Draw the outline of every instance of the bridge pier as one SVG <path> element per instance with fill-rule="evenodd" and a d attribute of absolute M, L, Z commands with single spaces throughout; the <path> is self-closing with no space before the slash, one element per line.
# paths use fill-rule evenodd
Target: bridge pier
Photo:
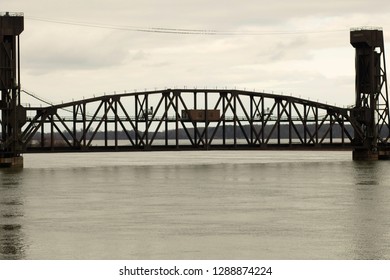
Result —
<path fill-rule="evenodd" d="M 23 150 L 20 139 L 21 132 L 21 128 L 26 121 L 26 112 L 23 106 L 20 105 L 20 46 L 19 35 L 24 31 L 24 16 L 20 13 L 7 13 L 0 13 L 0 100 L 1 118 L 0 125 L 1 129 L 0 140 L 0 167 L 23 167 L 23 157 L 19 155 Z"/>
<path fill-rule="evenodd" d="M 352 159 L 355 161 L 376 161 L 381 158 L 379 158 L 379 152 L 377 151 L 373 151 L 366 149 L 354 149 L 352 153 Z"/>
<path fill-rule="evenodd" d="M 0 158 L 0 168 L 23 168 L 23 162 L 24 164 L 23 156 L 15 156 L 11 157 L 4 157 Z"/>
<path fill-rule="evenodd" d="M 350 41 L 352 45 L 356 50 L 355 61 L 355 97 L 355 106 L 351 112 L 352 121 L 355 123 L 355 142 L 360 144 L 354 147 L 353 155 L 353 160 L 367 160 L 390 159 L 386 152 L 386 144 L 390 134 L 389 126 L 390 122 L 387 84 L 385 60 L 383 32 L 380 28 L 356 28 L 351 30 L 350 37 Z"/>

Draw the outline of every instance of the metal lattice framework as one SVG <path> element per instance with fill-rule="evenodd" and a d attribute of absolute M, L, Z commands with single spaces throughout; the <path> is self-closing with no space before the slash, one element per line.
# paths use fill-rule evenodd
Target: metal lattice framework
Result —
<path fill-rule="evenodd" d="M 27 122 L 22 131 L 22 141 L 26 151 L 90 151 L 187 149 L 250 148 L 322 148 L 326 147 L 341 148 L 351 147 L 355 137 L 365 137 L 359 125 L 351 116 L 351 110 L 289 96 L 265 93 L 231 90 L 166 89 L 168 90 L 129 93 L 110 95 L 41 108 L 27 108 Z"/>
<path fill-rule="evenodd" d="M 355 148 L 353 157 L 357 159 L 362 158 L 376 158 L 380 149 L 387 146 L 389 138 L 389 128 L 390 118 L 389 114 L 387 82 L 383 32 L 380 28 L 360 28 L 351 30 L 350 37 L 352 46 L 356 49 L 355 62 L 356 76 L 355 83 L 355 107 L 353 112 L 353 116 L 359 124 L 364 133 L 362 137 L 356 138 L 355 146 L 360 144 L 362 147 Z"/>

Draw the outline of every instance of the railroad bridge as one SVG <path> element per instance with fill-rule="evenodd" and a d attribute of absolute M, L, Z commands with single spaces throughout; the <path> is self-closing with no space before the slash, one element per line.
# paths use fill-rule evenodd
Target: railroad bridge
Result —
<path fill-rule="evenodd" d="M 352 150 L 353 160 L 369 160 L 388 159 L 390 155 L 389 141 L 390 133 L 389 126 L 390 122 L 384 48 L 383 31 L 379 28 L 363 28 L 351 29 L 350 41 L 356 52 L 356 80 L 355 103 L 351 108 L 343 108 L 290 96 L 259 92 L 230 89 L 168 89 L 107 95 L 60 104 L 53 104 L 43 107 L 27 107 L 21 105 L 21 96 L 26 95 L 35 96 L 20 87 L 20 42 L 19 37 L 24 28 L 24 16 L 19 13 L 1 13 L 0 18 L 0 63 L 1 117 L 0 162 L 1 166 L 23 166 L 22 153 L 125 151 L 183 150 L 196 149 L 249 149 L 258 150 L 271 149 Z"/>

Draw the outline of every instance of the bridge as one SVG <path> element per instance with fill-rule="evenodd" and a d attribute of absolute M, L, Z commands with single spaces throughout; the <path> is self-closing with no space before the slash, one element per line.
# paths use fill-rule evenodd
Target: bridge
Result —
<path fill-rule="evenodd" d="M 107 95 L 60 104 L 49 104 L 43 107 L 22 106 L 21 97 L 27 95 L 37 98 L 34 94 L 22 89 L 20 85 L 20 59 L 19 38 L 24 28 L 23 14 L 15 13 L 2 13 L 0 17 L 0 59 L 1 121 L 0 166 L 23 166 L 23 153 L 123 151 L 145 151 L 211 149 L 250 149 L 254 150 L 275 149 L 318 150 L 351 150 L 353 160 L 374 160 L 390 158 L 390 121 L 384 48 L 383 31 L 379 28 L 369 28 L 351 29 L 350 40 L 356 52 L 356 80 L 355 105 L 349 108 L 343 108 L 290 96 L 259 92 L 230 89 L 168 89 Z"/>

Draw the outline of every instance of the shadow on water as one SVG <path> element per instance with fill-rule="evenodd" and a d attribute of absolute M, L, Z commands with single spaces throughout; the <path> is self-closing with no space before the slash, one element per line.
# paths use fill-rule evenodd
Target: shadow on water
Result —
<path fill-rule="evenodd" d="M 384 238 L 386 231 L 384 224 L 384 219 L 383 215 L 386 211 L 382 198 L 384 189 L 383 186 L 381 168 L 381 162 L 353 162 L 353 170 L 355 182 L 354 194 L 354 226 L 355 232 L 353 233 L 354 239 L 353 258 L 358 259 L 384 259 L 386 254 L 384 250 Z"/>
<path fill-rule="evenodd" d="M 24 215 L 21 178 L 23 170 L 19 169 L 12 170 L 10 169 L 0 169 L 0 259 L 8 259 L 13 260 L 25 258 L 25 245 L 23 229 L 21 220 Z"/>

